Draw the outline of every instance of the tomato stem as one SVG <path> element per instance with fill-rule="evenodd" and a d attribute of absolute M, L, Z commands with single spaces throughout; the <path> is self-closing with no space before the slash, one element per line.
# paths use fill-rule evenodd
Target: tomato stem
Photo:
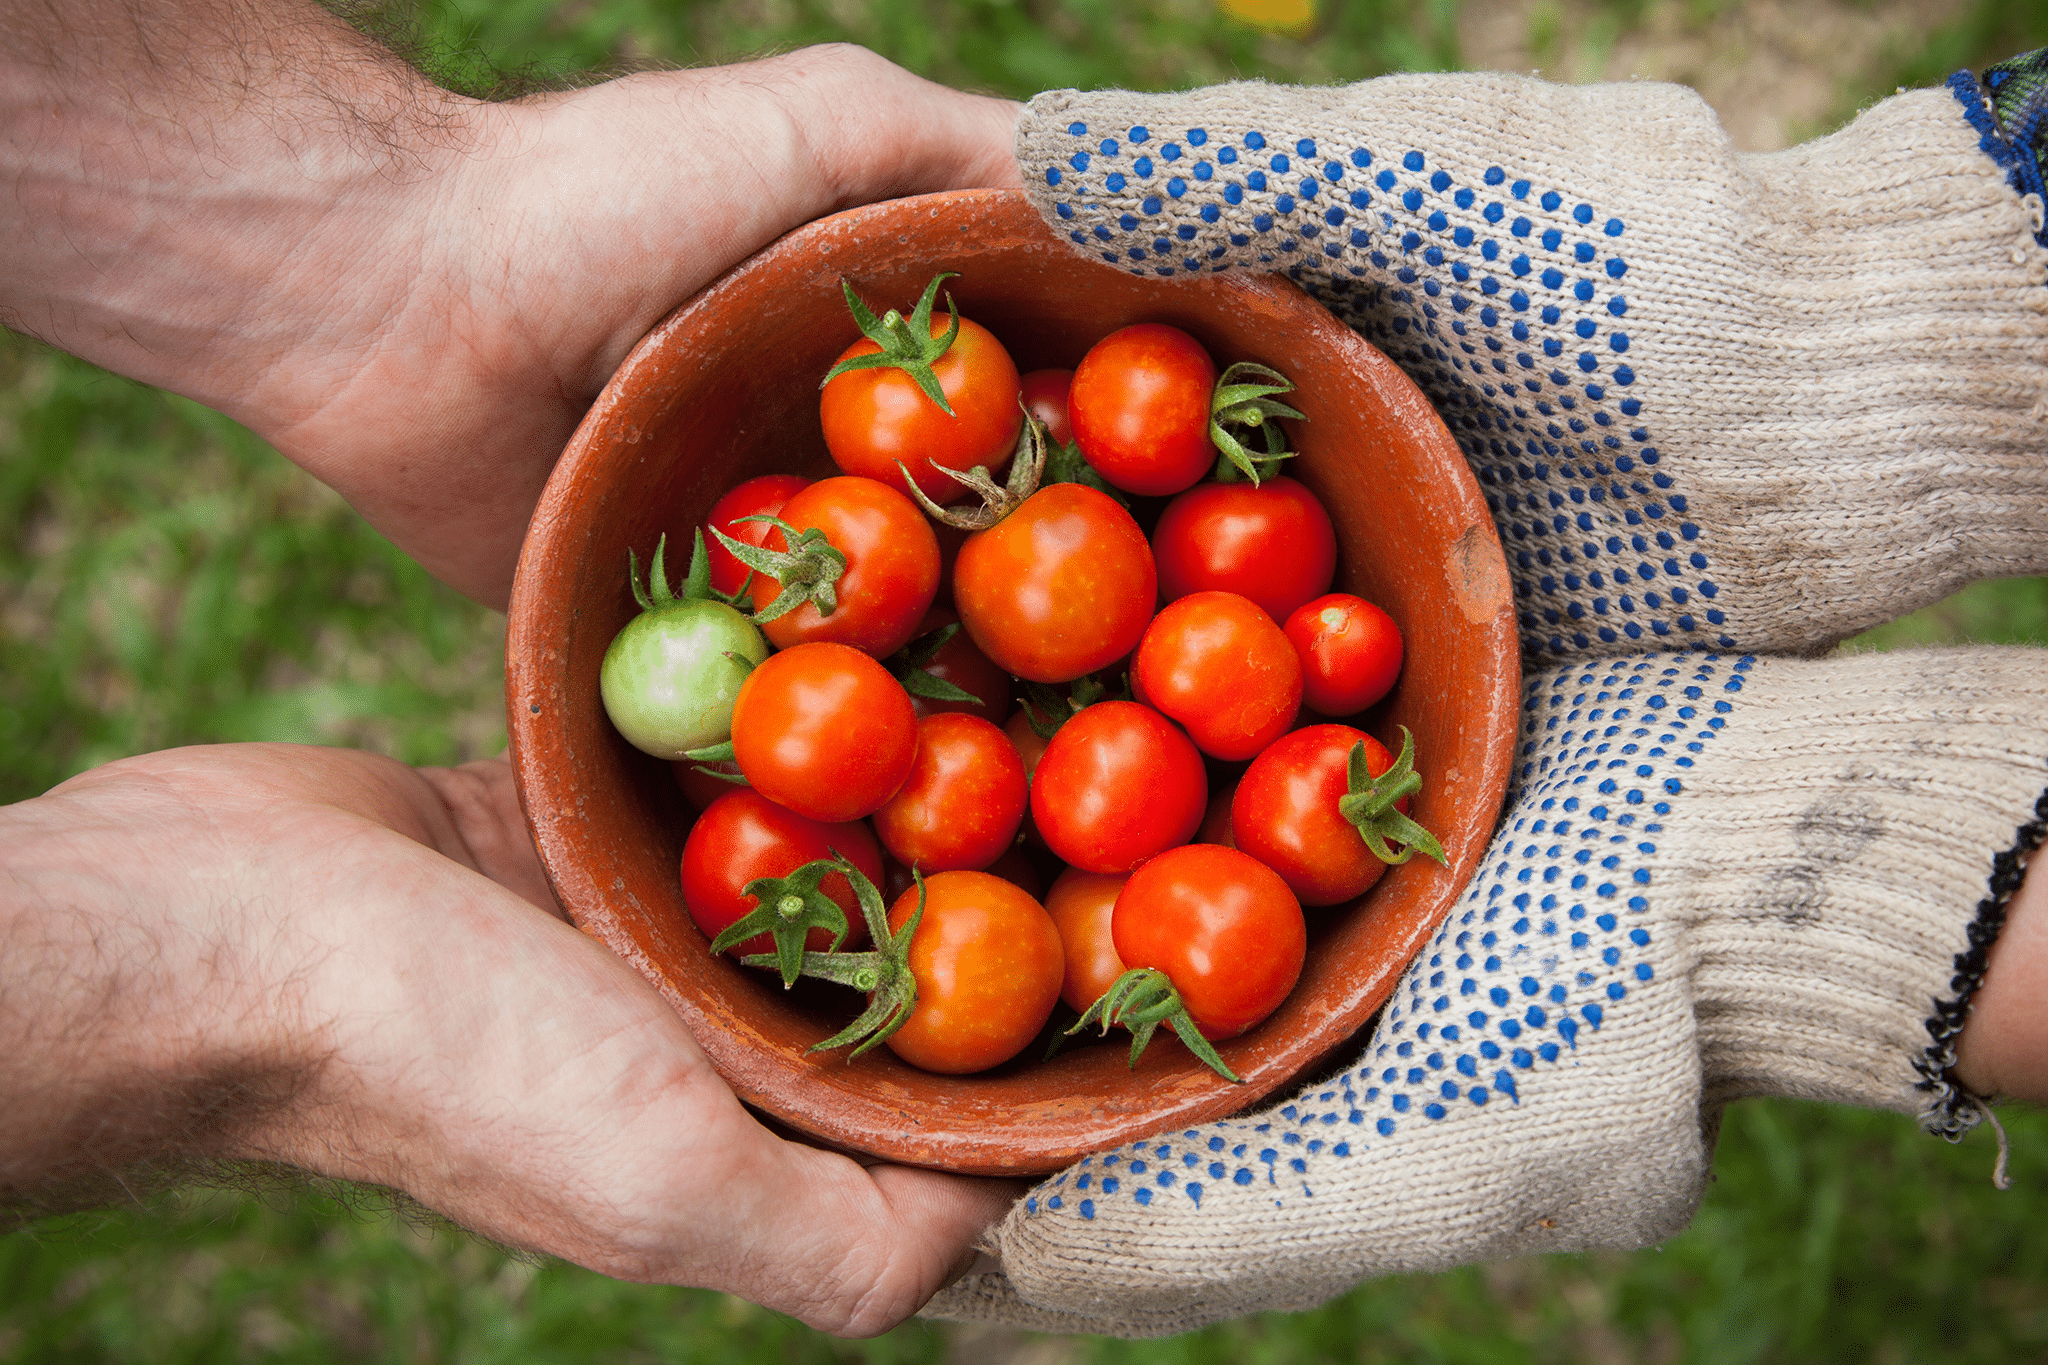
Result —
<path fill-rule="evenodd" d="M 748 587 L 744 582 L 739 593 L 728 595 L 711 588 L 708 555 L 701 526 L 695 533 L 694 548 L 683 592 L 678 595 L 671 590 L 664 566 L 665 532 L 658 540 L 647 580 L 643 585 L 637 566 L 637 557 L 629 546 L 629 583 L 637 604 L 645 611 L 653 611 L 679 601 L 710 600 L 736 606 Z"/>
<path fill-rule="evenodd" d="M 991 528 L 1017 509 L 1040 487 L 1045 465 L 1048 438 L 1045 426 L 1026 410 L 1005 486 L 996 486 L 985 465 L 962 472 L 927 458 L 927 463 L 982 497 L 983 506 L 966 511 L 939 506 L 920 489 L 900 460 L 896 462 L 913 497 L 928 515 L 946 525 L 972 532 Z"/>
<path fill-rule="evenodd" d="M 1199 1031 L 1167 973 L 1153 968 L 1135 968 L 1122 973 L 1066 1033 L 1073 1034 L 1099 1020 L 1104 1036 L 1113 1024 L 1123 1024 L 1133 1035 L 1128 1065 L 1133 1069 L 1161 1023 L 1167 1024 L 1195 1055 L 1218 1074 L 1233 1082 L 1243 1083 Z"/>
<path fill-rule="evenodd" d="M 844 911 L 820 888 L 824 877 L 843 870 L 837 857 L 804 864 L 784 877 L 758 877 L 742 887 L 742 894 L 757 899 L 756 907 L 727 927 L 712 942 L 710 951 L 716 955 L 763 932 L 772 936 L 775 953 L 755 955 L 764 960 L 743 959 L 751 965 L 771 965 L 780 971 L 785 989 L 793 984 L 800 972 L 808 930 L 815 927 L 830 931 L 834 950 L 844 940 L 848 927 Z"/>
<path fill-rule="evenodd" d="M 840 375 L 855 370 L 889 367 L 902 369 L 931 401 L 949 416 L 957 416 L 947 400 L 932 365 L 949 350 L 960 330 L 960 318 L 949 291 L 946 298 L 950 324 L 940 337 L 931 336 L 930 321 L 934 303 L 943 280 L 956 277 L 958 272 L 943 272 L 932 278 L 908 320 L 892 308 L 878 320 L 842 276 L 841 285 L 848 308 L 863 335 L 878 346 L 880 351 L 843 359 L 830 369 L 819 387 Z"/>
<path fill-rule="evenodd" d="M 1273 419 L 1282 417 L 1306 421 L 1305 414 L 1276 400 L 1275 395 L 1291 393 L 1296 386 L 1277 370 L 1252 362 L 1240 361 L 1227 368 L 1219 378 L 1211 399 L 1210 437 L 1221 453 L 1214 477 L 1225 482 L 1246 478 L 1255 486 L 1278 471 L 1281 461 L 1294 456 L 1286 447 L 1285 434 Z M 1262 431 L 1266 451 L 1263 456 L 1253 456 L 1230 429 L 1234 425 Z"/>
<path fill-rule="evenodd" d="M 746 966 L 779 967 L 787 987 L 799 975 L 831 981 L 867 993 L 870 998 L 867 1008 L 844 1030 L 810 1047 L 811 1052 L 828 1051 L 854 1043 L 849 1061 L 885 1041 L 909 1019 L 917 1004 L 917 984 L 908 962 L 908 950 L 925 910 L 926 889 L 921 873 L 912 868 L 918 895 L 917 908 L 893 935 L 879 891 L 855 866 L 835 853 L 833 858 L 804 865 L 782 881 L 791 883 L 817 869 L 816 878 L 835 871 L 845 876 L 854 891 L 876 948 L 868 952 L 845 952 L 835 951 L 802 951 L 794 964 L 778 936 L 777 953 L 749 955 L 741 960 Z M 768 895 L 762 896 L 763 906 L 750 913 L 751 920 L 767 909 L 769 919 L 779 918 L 779 910 L 767 905 Z M 720 935 L 738 937 L 743 920 Z M 773 879 L 763 879 L 744 888 L 746 894 L 755 894 L 755 887 Z M 766 923 L 751 932 L 775 931 Z M 800 932 L 793 939 L 800 949 L 804 937 Z"/>
<path fill-rule="evenodd" d="M 1340 816 L 1356 827 L 1370 851 L 1384 862 L 1394 866 L 1405 862 L 1418 851 L 1446 866 L 1448 860 L 1439 841 L 1427 829 L 1395 808 L 1396 802 L 1420 790 L 1423 778 L 1414 769 L 1414 745 L 1412 733 L 1402 726 L 1403 744 L 1399 754 L 1385 771 L 1375 778 L 1369 771 L 1362 740 L 1353 746 L 1348 758 L 1349 793 L 1337 799 Z M 1397 851 L 1391 845 L 1404 845 Z"/>
<path fill-rule="evenodd" d="M 836 583 L 846 570 L 846 554 L 830 544 L 823 529 L 814 526 L 801 532 L 780 518 L 769 514 L 756 514 L 736 520 L 766 522 L 782 532 L 786 549 L 781 552 L 748 544 L 712 527 L 713 534 L 742 564 L 780 583 L 780 592 L 771 604 L 754 612 L 751 617 L 756 625 L 777 619 L 808 601 L 816 606 L 821 616 L 829 617 L 837 608 Z"/>

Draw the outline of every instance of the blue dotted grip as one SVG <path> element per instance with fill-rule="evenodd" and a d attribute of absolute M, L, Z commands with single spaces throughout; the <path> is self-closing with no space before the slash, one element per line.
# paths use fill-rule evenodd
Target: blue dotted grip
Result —
<path fill-rule="evenodd" d="M 1699 654 L 1651 654 L 1564 668 L 1533 680 L 1525 694 L 1514 813 L 1464 896 L 1390 1001 L 1365 1054 L 1351 1070 L 1272 1112 L 1134 1143 L 1084 1160 L 1027 1197 L 1026 1215 L 1094 1217 L 1113 1200 L 1169 1201 L 1193 1213 L 1215 1188 L 1255 1190 L 1275 1204 L 1314 1197 L 1319 1174 L 1388 1140 L 1499 1104 L 1520 1105 L 1522 1077 L 1569 1061 L 1608 1026 L 1624 1023 L 1640 992 L 1658 980 L 1654 868 L 1665 821 L 1685 799 L 1687 772 L 1729 725 L 1754 658 Z"/>
<path fill-rule="evenodd" d="M 1493 164 L 1466 181 L 1413 148 L 1391 159 L 1366 146 L 1327 147 L 1314 139 L 1191 127 L 1161 138 L 1144 125 L 1102 134 L 1077 121 L 1065 128 L 1072 150 L 1041 168 L 1050 205 L 1075 244 L 1132 273 L 1166 276 L 1249 268 L 1283 271 L 1397 362 L 1420 386 L 1457 438 L 1485 493 L 1519 583 L 1520 625 L 1532 656 L 1568 657 L 1653 641 L 1668 646 L 1733 648 L 1702 530 L 1662 462 L 1650 428 L 1639 341 L 1630 336 L 1628 223 L 1584 200 Z"/>

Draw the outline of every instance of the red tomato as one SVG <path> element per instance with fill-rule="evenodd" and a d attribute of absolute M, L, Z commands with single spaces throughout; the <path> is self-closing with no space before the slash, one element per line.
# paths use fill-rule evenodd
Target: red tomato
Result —
<path fill-rule="evenodd" d="M 1336 542 L 1331 519 L 1318 498 L 1303 485 L 1285 476 L 1268 478 L 1255 488 L 1249 483 L 1203 483 L 1179 495 L 1164 510 L 1152 536 L 1162 595 L 1168 602 L 1197 591 L 1224 590 L 1249 598 L 1280 623 L 1301 605 L 1329 589 L 1335 570 Z"/>
<path fill-rule="evenodd" d="M 1129 968 L 1154 968 L 1167 974 L 1200 1032 L 1212 1040 L 1237 1036 L 1267 1017 L 1293 989 L 1306 955 L 1306 924 L 1298 902 L 1281 877 L 1245 853 L 1212 845 L 1190 844 L 1164 852 L 1135 870 L 1118 898 L 1111 923 L 1116 953 Z"/>
<path fill-rule="evenodd" d="M 1211 471 L 1217 455 L 1208 433 L 1211 399 L 1217 376 L 1215 366 L 1199 342 L 1182 330 L 1162 324 L 1140 324 L 1115 331 L 1092 347 L 1075 371 L 1067 403 L 1074 433 L 1083 454 L 1107 482 L 1130 493 L 1164 497 L 1188 488 Z"/>
<path fill-rule="evenodd" d="M 714 503 L 706 519 L 706 525 L 749 545 L 763 546 L 773 529 L 771 523 L 740 520 L 755 514 L 776 515 L 788 501 L 812 482 L 796 475 L 773 474 L 750 479 L 731 489 Z M 727 596 L 737 592 L 746 580 L 750 570 L 730 553 L 715 536 L 705 535 L 711 587 Z"/>
<path fill-rule="evenodd" d="M 1069 864 L 1092 872 L 1123 873 L 1166 849 L 1185 843 L 1201 823 L 1207 799 L 1207 779 L 1199 752 L 1185 735 L 1156 711 L 1136 703 L 1112 701 L 1091 705 L 1066 722 L 1048 743 L 1032 778 L 1031 811 L 1039 832 L 1053 852 Z"/>
<path fill-rule="evenodd" d="M 810 601 L 760 627 L 778 650 L 815 640 L 841 643 L 881 658 L 907 644 L 935 597 L 941 557 L 927 517 L 909 498 L 870 478 L 837 477 L 814 483 L 785 503 L 780 517 L 799 532 L 818 527 L 847 560 L 837 584 L 837 608 L 825 617 Z M 750 596 L 757 611 L 771 604 L 782 589 L 779 581 L 757 574 Z M 787 549 L 783 532 L 773 529 L 767 548 Z"/>
<path fill-rule="evenodd" d="M 956 340 L 931 367 L 955 415 L 949 416 L 901 369 L 886 367 L 849 371 L 833 378 L 821 391 L 820 412 L 827 449 L 842 472 L 882 481 L 907 493 L 899 460 L 925 494 L 940 504 L 957 500 L 965 491 L 960 483 L 933 467 L 933 462 L 961 470 L 984 464 L 993 471 L 1010 460 L 1021 425 L 1018 370 L 1005 349 L 987 329 L 963 317 Z M 864 337 L 848 347 L 838 360 L 879 351 L 880 347 Z M 941 336 L 949 322 L 942 311 L 931 318 L 931 336 Z"/>
<path fill-rule="evenodd" d="M 952 684 L 980 699 L 977 703 L 931 699 L 912 694 L 912 703 L 919 717 L 951 712 L 975 715 L 1000 727 L 1011 713 L 1011 677 L 983 654 L 963 628 L 955 633 L 922 670 L 937 679 Z M 958 625 L 957 614 L 948 607 L 934 605 L 921 622 L 911 644 L 948 625 Z"/>
<path fill-rule="evenodd" d="M 1069 483 L 1041 488 L 1001 522 L 968 538 L 953 570 L 955 606 L 980 651 L 1012 675 L 1038 682 L 1061 683 L 1109 665 L 1130 652 L 1144 632 L 1156 602 L 1157 581 L 1151 551 L 1135 521 L 1113 499 L 1090 487 Z"/>
<path fill-rule="evenodd" d="M 1127 969 L 1115 950 L 1111 929 L 1111 918 L 1118 895 L 1129 877 L 1096 873 L 1070 868 L 1059 876 L 1044 903 L 1059 932 L 1064 954 L 1065 968 L 1061 999 L 1078 1013 L 1085 1013 L 1091 1004 L 1105 993 Z"/>
<path fill-rule="evenodd" d="M 926 873 L 984 869 L 1012 845 L 1029 796 L 1023 763 L 1002 730 L 977 716 L 948 712 L 919 721 L 917 755 L 903 786 L 872 815 L 876 832 L 893 857 Z"/>
<path fill-rule="evenodd" d="M 1072 427 L 1068 412 L 1068 397 L 1074 371 L 1061 369 L 1046 369 L 1028 372 L 1020 379 L 1020 401 L 1031 416 L 1045 425 L 1051 441 L 1063 446 L 1073 440 Z"/>
<path fill-rule="evenodd" d="M 878 886 L 883 876 L 881 849 L 863 822 L 825 823 L 803 817 L 745 788 L 726 787 L 726 793 L 708 807 L 692 828 L 681 859 L 681 882 L 686 905 L 695 924 L 710 940 L 758 906 L 758 899 L 743 894 L 743 887 L 759 877 L 782 877 L 808 863 L 840 854 Z M 848 931 L 840 949 L 852 951 L 868 941 L 866 924 L 852 888 L 843 873 L 825 877 L 819 888 L 847 915 Z M 771 936 L 764 932 L 728 950 L 736 956 L 774 952 Z M 831 934 L 816 926 L 807 932 L 804 946 L 813 952 L 831 948 Z"/>
<path fill-rule="evenodd" d="M 894 794 L 912 769 L 917 743 L 915 715 L 900 684 L 870 656 L 838 643 L 821 642 L 799 645 L 771 656 L 749 674 L 735 699 L 732 740 L 737 764 L 756 790 L 769 799 L 816 820 L 839 822 L 855 820 L 876 810 Z"/>
<path fill-rule="evenodd" d="M 1228 592 L 1201 592 L 1170 602 L 1148 627 L 1136 655 L 1132 681 L 1146 703 L 1182 724 L 1202 751 L 1226 760 L 1248 760 L 1288 730 L 1298 712 L 1302 691 L 1301 665 L 1292 645 L 1269 616 L 1250 600 Z"/>
<path fill-rule="evenodd" d="M 1398 675 L 1404 654 L 1401 634 L 1389 615 L 1373 604 L 1350 594 L 1330 594 L 1306 603 L 1286 618 L 1284 631 L 1301 660 L 1304 678 L 1304 699 L 1309 708 L 1325 716 L 1347 716 L 1365 709 L 1388 694 Z"/>
<path fill-rule="evenodd" d="M 887 1046 L 911 1065 L 942 1074 L 964 1074 L 992 1068 L 1014 1056 L 1038 1035 L 1059 996 L 1064 972 L 1060 935 L 1041 905 L 1014 884 L 987 873 L 955 870 L 925 879 L 925 912 L 909 947 L 908 960 L 917 988 L 916 1006 L 906 1023 L 887 1039 Z M 918 906 L 915 887 L 896 900 L 889 912 L 890 928 L 899 930 Z"/>
<path fill-rule="evenodd" d="M 1373 737 L 1346 725 L 1317 725 L 1289 733 L 1258 756 L 1240 780 L 1231 808 L 1232 831 L 1238 847 L 1278 874 L 1305 905 L 1335 905 L 1361 896 L 1377 882 L 1387 865 L 1371 853 L 1356 829 L 1338 813 L 1338 800 L 1348 792 L 1348 756 L 1355 743 L 1364 742 L 1368 772 L 1377 777 L 1392 765 L 1394 756 Z M 1405 798 L 1394 805 L 1405 814 L 1409 803 Z"/>

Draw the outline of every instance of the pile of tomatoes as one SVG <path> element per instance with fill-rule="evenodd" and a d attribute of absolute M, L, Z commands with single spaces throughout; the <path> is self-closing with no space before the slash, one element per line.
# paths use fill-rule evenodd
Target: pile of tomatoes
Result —
<path fill-rule="evenodd" d="M 1097 341 L 1075 370 L 1020 374 L 999 340 L 952 308 L 934 317 L 942 274 L 909 314 L 875 315 L 846 288 L 862 336 L 825 378 L 820 399 L 825 438 L 840 477 L 756 477 L 726 492 L 699 530 L 684 591 L 672 592 L 658 546 L 648 583 L 629 566 L 644 613 L 622 631 L 604 660 L 604 701 L 623 735 L 674 766 L 697 817 L 681 860 L 684 901 L 713 946 L 752 965 L 841 982 L 867 995 L 867 1012 L 822 1047 L 886 1045 L 920 1068 L 962 1074 L 1007 1062 L 1041 1033 L 1061 999 L 1087 1022 L 1129 1027 L 1136 1054 L 1162 1023 L 1227 1076 L 1209 1041 L 1239 1035 L 1276 1009 L 1298 979 L 1308 941 L 1303 908 L 1351 901 L 1411 852 L 1443 853 L 1404 813 L 1418 779 L 1406 741 L 1398 757 L 1364 731 L 1331 720 L 1369 708 L 1394 685 L 1403 645 L 1391 619 L 1368 601 L 1333 592 L 1336 535 L 1316 495 L 1284 473 L 1287 380 L 1255 364 L 1218 371 L 1198 340 L 1165 324 L 1131 325 Z"/>

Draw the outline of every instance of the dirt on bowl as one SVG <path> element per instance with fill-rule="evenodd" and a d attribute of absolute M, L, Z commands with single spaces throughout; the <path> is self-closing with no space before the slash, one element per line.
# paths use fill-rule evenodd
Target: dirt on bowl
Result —
<path fill-rule="evenodd" d="M 1018 192 L 966 191 L 884 203 L 835 215 L 789 233 L 670 315 L 630 354 L 574 435 L 547 486 L 524 546 L 510 610 L 506 680 L 511 746 L 522 801 L 548 876 L 575 922 L 641 971 L 675 1007 L 740 1098 L 783 1126 L 828 1145 L 893 1161 L 980 1175 L 1044 1174 L 1094 1150 L 1234 1113 L 1318 1068 L 1366 1026 L 1475 869 L 1504 798 L 1518 713 L 1517 644 L 1508 577 L 1487 506 L 1445 425 L 1402 371 L 1289 282 L 1269 275 L 1140 276 L 1085 258 L 1053 234 Z M 1005 341 L 1022 370 L 1074 366 L 1094 340 L 1130 322 L 1165 321 L 1196 335 L 1220 364 L 1255 359 L 1292 377 L 1301 411 L 1289 473 L 1324 499 L 1339 532 L 1337 585 L 1387 609 L 1407 641 L 1403 678 L 1366 727 L 1388 737 L 1411 728 L 1424 784 L 1411 813 L 1443 840 L 1449 867 L 1418 858 L 1391 870 L 1361 903 L 1312 911 L 1310 957 L 1294 993 L 1265 1023 L 1218 1049 L 1245 1084 L 1224 1081 L 1163 1034 L 1132 1071 L 1117 1040 L 958 1078 L 922 1073 L 880 1048 L 856 1060 L 806 1050 L 846 1022 L 853 999 L 835 986 L 785 992 L 775 977 L 711 955 L 684 907 L 677 868 L 692 816 L 664 763 L 640 754 L 614 733 L 599 702 L 598 665 L 611 638 L 637 611 L 625 577 L 629 547 L 644 556 L 663 532 L 685 544 L 716 498 L 743 479 L 771 472 L 832 474 L 818 422 L 818 379 L 858 333 L 841 299 L 842 276 L 873 306 L 907 308 L 940 269 L 959 308 Z"/>

